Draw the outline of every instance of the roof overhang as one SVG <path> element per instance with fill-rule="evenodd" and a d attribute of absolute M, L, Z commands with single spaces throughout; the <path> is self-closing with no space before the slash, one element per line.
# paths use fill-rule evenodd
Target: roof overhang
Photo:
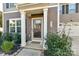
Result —
<path fill-rule="evenodd" d="M 54 7 L 58 6 L 57 3 L 26 3 L 22 4 L 17 4 L 16 7 L 19 11 L 27 11 L 40 9 L 52 7 Z"/>

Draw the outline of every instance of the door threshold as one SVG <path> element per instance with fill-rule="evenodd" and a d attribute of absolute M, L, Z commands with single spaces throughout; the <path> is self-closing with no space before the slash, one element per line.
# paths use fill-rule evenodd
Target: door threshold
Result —
<path fill-rule="evenodd" d="M 32 40 L 32 42 L 41 42 L 41 40 Z"/>

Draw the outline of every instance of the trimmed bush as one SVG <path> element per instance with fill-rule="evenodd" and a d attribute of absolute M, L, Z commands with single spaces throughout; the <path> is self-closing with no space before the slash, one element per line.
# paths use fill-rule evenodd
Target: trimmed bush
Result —
<path fill-rule="evenodd" d="M 6 35 L 4 39 L 4 40 L 8 41 L 12 41 L 13 39 L 13 38 L 12 34 L 8 33 L 4 34 Z"/>
<path fill-rule="evenodd" d="M 0 47 L 1 45 L 0 49 L 1 48 L 3 52 L 8 53 L 8 54 L 13 53 L 13 51 L 17 49 L 20 45 L 19 45 L 21 42 L 21 35 L 16 33 L 15 34 L 11 33 L 4 33 L 1 37 L 0 42 Z"/>
<path fill-rule="evenodd" d="M 44 55 L 49 56 L 71 56 L 72 54 L 71 46 L 72 44 L 71 38 L 70 38 L 64 34 L 63 34 L 61 38 L 58 34 L 51 33 L 53 34 L 48 34 L 47 37 L 46 46 L 47 44 L 47 50 L 44 51 Z"/>
<path fill-rule="evenodd" d="M 3 41 L 2 45 L 1 46 L 3 52 L 8 53 L 13 49 L 14 45 L 14 43 L 10 41 Z"/>
<path fill-rule="evenodd" d="M 9 33 L 3 33 L 3 35 L 1 37 L 2 40 L 5 41 L 3 40 L 9 41 L 13 41 L 13 35 Z"/>
<path fill-rule="evenodd" d="M 21 44 L 21 34 L 15 33 L 13 37 L 14 39 L 15 44 Z"/>
<path fill-rule="evenodd" d="M 8 33 L 4 33 L 1 37 L 2 40 L 5 41 L 3 40 L 10 41 L 14 41 L 15 44 L 21 44 L 21 34 L 16 33 L 14 34 Z"/>

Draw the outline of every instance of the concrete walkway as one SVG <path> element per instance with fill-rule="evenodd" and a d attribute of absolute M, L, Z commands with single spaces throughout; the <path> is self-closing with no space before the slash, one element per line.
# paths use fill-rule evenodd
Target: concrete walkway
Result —
<path fill-rule="evenodd" d="M 24 48 L 15 56 L 40 56 L 41 55 L 41 51 L 39 50 L 30 49 L 26 48 Z"/>
<path fill-rule="evenodd" d="M 74 53 L 75 56 L 79 56 L 79 37 L 71 37 L 73 38 L 72 41 L 72 49 Z"/>

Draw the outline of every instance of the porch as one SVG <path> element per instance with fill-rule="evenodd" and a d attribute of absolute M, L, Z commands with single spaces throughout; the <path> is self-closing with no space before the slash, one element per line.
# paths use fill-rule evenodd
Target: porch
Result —
<path fill-rule="evenodd" d="M 27 5 L 27 8 L 26 5 L 21 5 L 23 6 L 19 5 L 17 7 L 21 14 L 21 46 L 24 47 L 30 48 L 41 49 L 45 49 L 45 39 L 47 35 L 47 21 L 48 17 L 47 19 L 48 15 L 48 8 L 50 7 L 54 7 L 58 6 L 55 4 L 54 6 L 51 4 L 34 4 L 30 5 Z"/>
<path fill-rule="evenodd" d="M 39 10 L 26 11 L 21 14 L 22 17 L 21 17 L 21 24 L 22 26 L 21 26 L 21 29 L 22 31 L 21 31 L 21 39 L 23 39 L 21 40 L 21 46 L 24 47 L 26 46 L 27 48 L 35 48 L 35 49 L 40 49 L 41 48 L 41 49 L 45 47 L 43 45 L 44 45 L 44 40 L 46 38 L 46 35 L 47 35 L 47 9 L 44 9 L 44 10 L 43 9 L 39 9 Z M 22 22 L 24 18 L 25 19 L 24 22 Z M 24 34 L 22 35 L 22 34 Z M 45 19 L 45 20 L 44 19 Z M 23 33 L 22 33 L 23 32 Z M 25 36 L 25 37 L 24 37 Z M 24 40 L 23 40 L 24 39 Z"/>

